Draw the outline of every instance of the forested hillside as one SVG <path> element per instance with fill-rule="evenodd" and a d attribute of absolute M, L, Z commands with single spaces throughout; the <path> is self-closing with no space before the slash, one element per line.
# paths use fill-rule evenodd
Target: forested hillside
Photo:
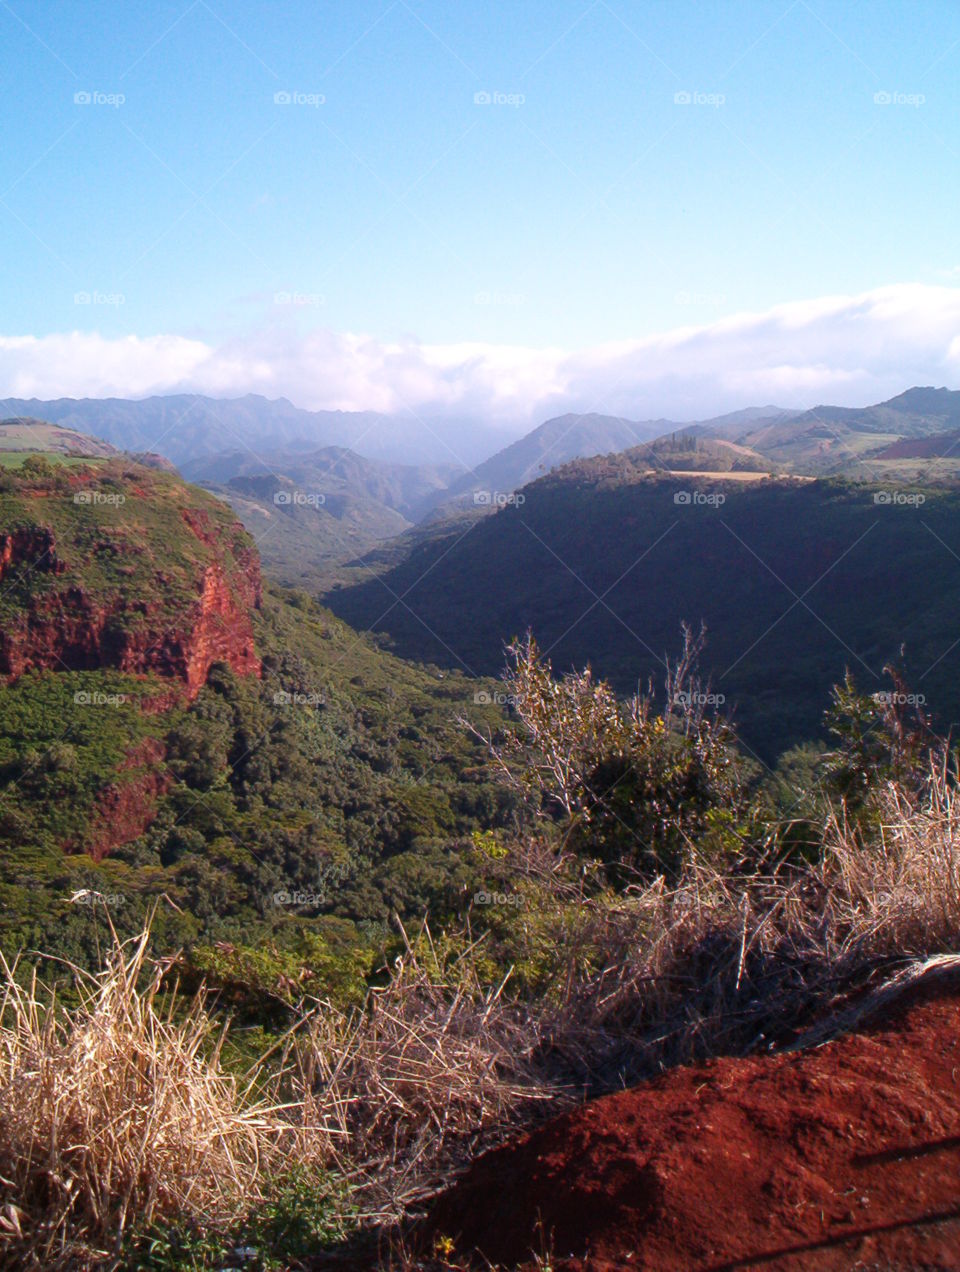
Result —
<path fill-rule="evenodd" d="M 675 646 L 680 622 L 707 623 L 704 669 L 748 744 L 769 759 L 788 746 L 817 734 L 828 688 L 848 669 L 866 689 L 881 689 L 883 666 L 905 654 L 908 679 L 936 707 L 945 726 L 960 717 L 960 702 L 952 666 L 960 592 L 960 494 L 956 490 L 869 486 L 842 481 L 766 480 L 745 471 L 737 481 L 701 475 L 650 474 L 649 457 L 640 448 L 627 454 L 577 462 L 523 489 L 524 498 L 467 528 L 457 526 L 420 544 L 382 577 L 330 594 L 327 601 L 348 623 L 384 631 L 402 656 L 429 659 L 478 674 L 497 671 L 503 642 L 531 627 L 559 668 L 590 663 L 625 692 L 662 677 L 662 659 Z"/>

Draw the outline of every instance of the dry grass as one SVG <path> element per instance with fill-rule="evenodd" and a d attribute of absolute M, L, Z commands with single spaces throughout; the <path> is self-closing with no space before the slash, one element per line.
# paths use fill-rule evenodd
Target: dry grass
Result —
<path fill-rule="evenodd" d="M 318 1094 L 315 1121 L 338 1127 L 337 1160 L 359 1188 L 366 1210 L 380 1217 L 408 1212 L 457 1164 L 495 1136 L 583 1094 L 603 1092 L 697 1058 L 788 1045 L 814 1021 L 913 959 L 960 948 L 960 855 L 957 785 L 942 766 L 932 768 L 925 799 L 918 804 L 893 785 L 882 794 L 879 832 L 868 838 L 835 818 L 824 829 L 823 853 L 817 864 L 777 864 L 764 874 L 725 874 L 703 863 L 694 864 L 678 887 L 659 881 L 620 899 L 572 899 L 562 874 L 535 852 L 517 862 L 519 873 L 534 872 L 542 910 L 550 910 L 551 892 L 564 921 L 548 985 L 542 995 L 510 998 L 509 983 L 484 992 L 475 968 L 485 953 L 483 943 L 468 945 L 452 966 L 442 967 L 426 932 L 407 951 L 386 988 L 373 992 L 367 1010 L 349 1019 L 324 1016 L 309 1039 L 306 1086 Z"/>
<path fill-rule="evenodd" d="M 340 1132 L 329 1139 L 329 1148 L 342 1173 L 361 1186 L 366 1217 L 397 1217 L 413 1205 L 431 1181 L 471 1154 L 493 1128 L 501 1133 L 536 1101 L 550 1101 L 559 1094 L 545 1079 L 535 1060 L 541 1042 L 536 1015 L 505 998 L 506 983 L 485 990 L 477 974 L 474 944 L 449 958 L 439 953 L 425 924 L 416 941 L 405 940 L 406 949 L 386 987 L 372 991 L 364 1011 L 347 1016 L 326 1010 L 299 1044 L 304 1097 L 313 1104 L 307 1120 Z"/>
<path fill-rule="evenodd" d="M 483 1147 L 526 1120 L 584 1093 L 605 1091 L 689 1059 L 790 1043 L 812 1023 L 909 961 L 960 948 L 960 807 L 955 776 L 936 762 L 920 800 L 891 785 L 880 797 L 879 828 L 867 835 L 835 817 L 824 829 L 822 854 L 816 864 L 774 863 L 761 873 L 727 872 L 695 862 L 677 887 L 657 881 L 626 896 L 583 897 L 548 852 L 517 852 L 514 883 L 536 900 L 512 932 L 550 952 L 543 993 L 516 993 L 511 975 L 490 986 L 489 940 L 434 942 L 426 926 L 408 941 L 385 986 L 372 990 L 364 1010 L 347 1016 L 317 1004 L 244 1086 L 222 1069 L 220 1039 L 201 1000 L 177 1005 L 160 991 L 163 969 L 146 961 L 147 936 L 115 948 L 100 976 L 78 978 L 80 1005 L 61 1011 L 2 962 L 5 987 L 0 1017 L 0 1249 L 10 1266 L 81 1267 L 109 1259 L 132 1224 L 189 1220 L 225 1227 L 263 1198 L 265 1181 L 292 1160 L 327 1162 L 350 1183 L 364 1218 L 382 1220 L 417 1211 L 432 1188 Z M 280 1082 L 294 1094 L 280 1105 Z"/>
<path fill-rule="evenodd" d="M 610 907 L 585 905 L 582 925 L 567 951 L 571 965 L 586 950 L 601 961 L 597 972 L 570 978 L 561 1002 L 537 1022 L 574 1080 L 597 1091 L 698 1058 L 783 1044 L 839 999 L 910 961 L 960 949 L 960 793 L 941 756 L 935 756 L 920 800 L 891 783 L 880 793 L 877 829 L 868 835 L 835 815 L 825 828 L 819 861 L 808 865 L 781 862 L 765 874 L 725 874 L 694 860 L 682 884 L 670 890 L 661 880 Z"/>
<path fill-rule="evenodd" d="M 49 1268 L 90 1266 L 115 1255 L 128 1229 L 172 1219 L 227 1225 L 259 1198 L 264 1170 L 276 1160 L 289 1129 L 276 1107 L 253 1097 L 220 1067 L 221 1043 L 200 999 L 185 1005 L 159 998 L 163 967 L 147 967 L 147 932 L 131 945 L 116 944 L 101 975 L 89 977 L 72 967 L 81 997 L 78 1006 L 62 1012 L 48 995 L 43 1004 L 36 978 L 25 989 L 3 960 L 4 990 L 0 1021 L 0 1252 L 7 1266 Z"/>
<path fill-rule="evenodd" d="M 932 756 L 924 799 L 918 802 L 890 783 L 881 796 L 879 833 L 868 840 L 835 817 L 828 827 L 824 840 L 823 871 L 839 921 L 851 930 L 861 950 L 875 948 L 882 953 L 922 954 L 951 947 L 960 933 L 960 790 L 943 757 Z"/>

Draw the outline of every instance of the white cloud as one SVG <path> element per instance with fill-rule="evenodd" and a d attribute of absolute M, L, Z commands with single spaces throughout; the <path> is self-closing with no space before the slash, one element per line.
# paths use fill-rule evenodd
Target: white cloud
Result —
<path fill-rule="evenodd" d="M 189 379 L 210 359 L 211 349 L 202 342 L 168 334 L 145 339 L 133 336 L 107 340 L 95 333 L 72 332 L 41 337 L 26 336 L 0 337 L 0 390 L 5 396 L 42 398 L 123 396 L 136 397 L 166 391 L 172 386 Z"/>
<path fill-rule="evenodd" d="M 565 410 L 609 412 L 634 417 L 700 418 L 751 404 L 813 405 L 824 401 L 853 405 L 881 400 L 915 383 L 955 384 L 960 370 L 960 287 L 900 284 L 853 296 L 834 296 L 784 304 L 764 312 L 732 315 L 705 326 L 674 329 L 652 336 L 573 351 L 468 343 L 432 346 L 410 338 L 397 341 L 320 329 L 305 335 L 278 327 L 215 344 L 173 335 L 109 339 L 92 332 L 0 338 L 0 393 L 8 397 L 135 396 L 189 390 L 230 397 L 249 392 L 286 397 L 305 407 L 392 411 L 410 407 L 424 414 L 477 418 L 515 430 Z"/>

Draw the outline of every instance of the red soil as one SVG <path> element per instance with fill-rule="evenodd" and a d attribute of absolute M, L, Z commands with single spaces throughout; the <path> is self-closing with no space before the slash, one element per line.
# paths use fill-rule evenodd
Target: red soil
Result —
<path fill-rule="evenodd" d="M 550 1267 L 568 1272 L 620 1272 L 627 1269 L 878 1269 L 960 1269 L 960 991 L 916 990 L 878 1024 L 810 1051 L 719 1060 L 675 1070 L 629 1091 L 597 1100 L 483 1156 L 436 1205 L 429 1221 L 430 1241 L 441 1234 L 455 1239 L 459 1258 L 481 1253 L 498 1265 L 532 1267 L 531 1253 L 552 1253 Z"/>
<path fill-rule="evenodd" d="M 96 861 L 100 861 L 113 850 L 136 839 L 148 829 L 156 816 L 158 799 L 170 788 L 173 779 L 164 767 L 165 749 L 159 739 L 145 738 L 127 754 L 117 769 L 123 776 L 100 792 L 88 826 L 87 852 Z"/>
<path fill-rule="evenodd" d="M 878 453 L 877 459 L 902 459 L 917 458 L 926 459 L 940 457 L 960 458 L 960 432 L 956 431 L 919 438 L 903 438 Z"/>

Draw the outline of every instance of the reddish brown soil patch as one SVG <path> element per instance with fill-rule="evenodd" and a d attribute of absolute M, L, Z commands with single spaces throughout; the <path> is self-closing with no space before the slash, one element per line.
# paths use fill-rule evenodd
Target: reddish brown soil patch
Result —
<path fill-rule="evenodd" d="M 148 829 L 156 816 L 158 800 L 170 787 L 172 779 L 163 766 L 165 748 L 158 739 L 145 738 L 127 754 L 118 767 L 119 779 L 101 791 L 90 819 L 86 849 L 95 861 L 100 861 L 113 850 L 136 839 Z"/>
<path fill-rule="evenodd" d="M 960 459 L 960 432 L 955 431 L 948 433 L 919 438 L 901 439 L 878 453 L 877 459 L 896 459 L 950 457 Z"/>
<path fill-rule="evenodd" d="M 600 1099 L 482 1157 L 433 1210 L 428 1241 L 440 1234 L 456 1238 L 460 1257 L 479 1252 L 501 1266 L 530 1265 L 530 1253 L 553 1252 L 553 1268 L 597 1272 L 631 1269 L 877 1269 L 960 1268 L 960 996 L 954 978 L 951 989 L 916 991 L 880 1024 L 804 1053 L 713 1061 L 676 1070 L 630 1091 Z"/>

